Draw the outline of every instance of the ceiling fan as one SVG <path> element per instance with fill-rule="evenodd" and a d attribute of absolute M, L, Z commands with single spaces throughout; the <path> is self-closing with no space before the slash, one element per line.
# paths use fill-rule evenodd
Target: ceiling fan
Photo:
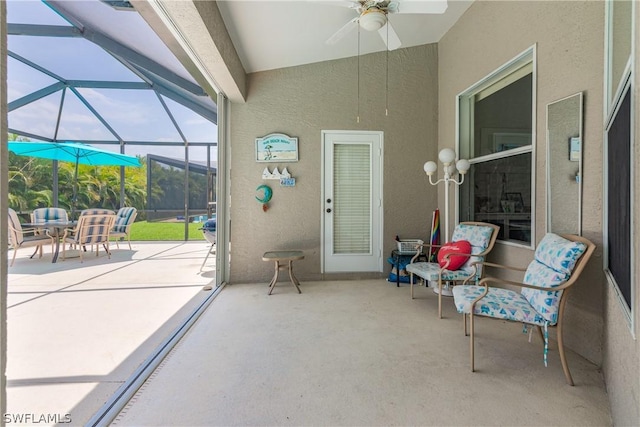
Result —
<path fill-rule="evenodd" d="M 447 8 L 447 0 L 356 0 L 352 1 L 343 1 L 338 4 L 355 10 L 359 15 L 349 21 L 326 41 L 327 44 L 335 44 L 348 34 L 351 31 L 359 25 L 365 30 L 370 31 L 378 31 L 390 51 L 398 48 L 402 45 L 400 40 L 388 19 L 388 14 L 440 14 L 445 12 Z"/>

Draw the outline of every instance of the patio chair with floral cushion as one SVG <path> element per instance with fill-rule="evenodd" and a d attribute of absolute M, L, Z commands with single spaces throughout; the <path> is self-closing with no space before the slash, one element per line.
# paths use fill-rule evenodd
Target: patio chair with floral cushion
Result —
<path fill-rule="evenodd" d="M 116 220 L 112 230 L 111 231 L 111 237 L 116 237 L 116 244 L 119 249 L 118 240 L 126 238 L 131 251 L 130 235 L 130 231 L 131 227 L 135 220 L 137 215 L 137 209 L 134 207 L 121 207 L 116 214 Z"/>
<path fill-rule="evenodd" d="M 463 314 L 465 336 L 468 335 L 467 326 L 467 317 L 469 318 L 471 371 L 475 371 L 474 360 L 474 316 L 480 316 L 523 323 L 526 331 L 527 326 L 537 327 L 544 342 L 544 350 L 543 355 L 545 366 L 547 365 L 548 341 L 548 327 L 557 325 L 557 339 L 560 358 L 567 383 L 574 385 L 566 359 L 563 344 L 562 319 L 569 289 L 575 284 L 595 249 L 595 245 L 583 237 L 572 235 L 558 235 L 548 232 L 539 244 L 534 254 L 534 258 L 526 269 L 522 283 L 489 277 L 482 279 L 478 285 L 466 285 L 456 286 L 453 290 L 455 304 L 458 311 Z M 520 271 L 524 269 L 483 262 L 484 266 Z M 505 287 L 514 286 L 521 288 L 520 292 Z"/>
<path fill-rule="evenodd" d="M 99 254 L 99 248 L 102 244 L 107 254 L 110 259 L 109 241 L 110 233 L 116 218 L 114 211 L 109 211 L 110 213 L 87 214 L 83 211 L 80 215 L 76 227 L 65 230 L 62 241 L 63 243 L 63 260 L 66 259 L 66 250 L 64 243 L 68 243 L 79 249 L 81 262 L 83 262 L 83 253 L 86 246 L 96 247 L 96 258 Z"/>
<path fill-rule="evenodd" d="M 478 261 L 483 261 L 487 254 L 492 250 L 499 232 L 499 226 L 493 224 L 481 222 L 461 222 L 455 228 L 452 235 L 451 242 L 444 245 L 433 245 L 429 244 L 417 245 L 417 253 L 406 267 L 406 271 L 410 274 L 410 293 L 413 300 L 414 275 L 426 281 L 436 283 L 438 287 L 438 317 L 442 319 L 442 298 L 444 285 L 451 286 L 457 282 L 461 282 L 471 277 L 476 281 L 480 279 L 484 271 L 482 267 L 473 264 Z M 438 248 L 438 262 L 416 262 L 422 252 L 422 248 Z M 461 249 L 464 245 L 465 249 Z"/>
<path fill-rule="evenodd" d="M 37 247 L 36 252 L 39 252 L 39 256 L 41 259 L 43 252 L 42 247 L 45 245 L 50 244 L 52 249 L 52 254 L 54 251 L 54 238 L 45 231 L 43 234 L 36 234 L 36 229 L 28 228 L 23 228 L 14 209 L 8 208 L 8 224 L 9 244 L 13 251 L 13 255 L 10 267 L 14 264 L 18 249 L 25 247 Z M 36 254 L 34 253 L 31 257 Z"/>

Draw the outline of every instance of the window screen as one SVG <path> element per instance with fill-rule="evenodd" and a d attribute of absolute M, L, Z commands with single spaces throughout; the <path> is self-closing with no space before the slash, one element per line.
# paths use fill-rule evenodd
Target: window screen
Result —
<path fill-rule="evenodd" d="M 631 141 L 630 131 L 631 127 L 630 100 L 630 90 L 627 91 L 607 133 L 607 156 L 608 181 L 607 188 L 608 268 L 616 283 L 628 307 L 631 308 L 631 243 L 630 239 L 631 229 L 630 215 L 631 211 L 630 183 L 631 171 Z"/>

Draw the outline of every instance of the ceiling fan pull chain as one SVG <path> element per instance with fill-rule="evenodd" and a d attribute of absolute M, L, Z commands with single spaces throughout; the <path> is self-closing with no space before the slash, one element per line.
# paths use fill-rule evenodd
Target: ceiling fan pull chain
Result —
<path fill-rule="evenodd" d="M 385 91 L 385 116 L 388 116 L 388 108 L 389 104 L 388 99 L 389 90 L 388 92 L 389 74 L 389 50 L 388 45 L 389 47 L 389 24 L 387 21 L 386 28 L 386 47 L 387 45 L 386 52 L 386 79 L 385 86 L 386 84 Z"/>

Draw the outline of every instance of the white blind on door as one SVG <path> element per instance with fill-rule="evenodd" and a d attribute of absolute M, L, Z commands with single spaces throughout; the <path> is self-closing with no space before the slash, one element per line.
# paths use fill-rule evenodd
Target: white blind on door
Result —
<path fill-rule="evenodd" d="M 335 254 L 365 254 L 371 252 L 371 195 L 372 191 L 371 164 L 371 147 L 367 144 L 335 144 L 333 152 L 334 174 L 333 191 L 334 201 L 333 205 L 334 209 L 333 221 L 334 225 L 333 248 Z"/>

